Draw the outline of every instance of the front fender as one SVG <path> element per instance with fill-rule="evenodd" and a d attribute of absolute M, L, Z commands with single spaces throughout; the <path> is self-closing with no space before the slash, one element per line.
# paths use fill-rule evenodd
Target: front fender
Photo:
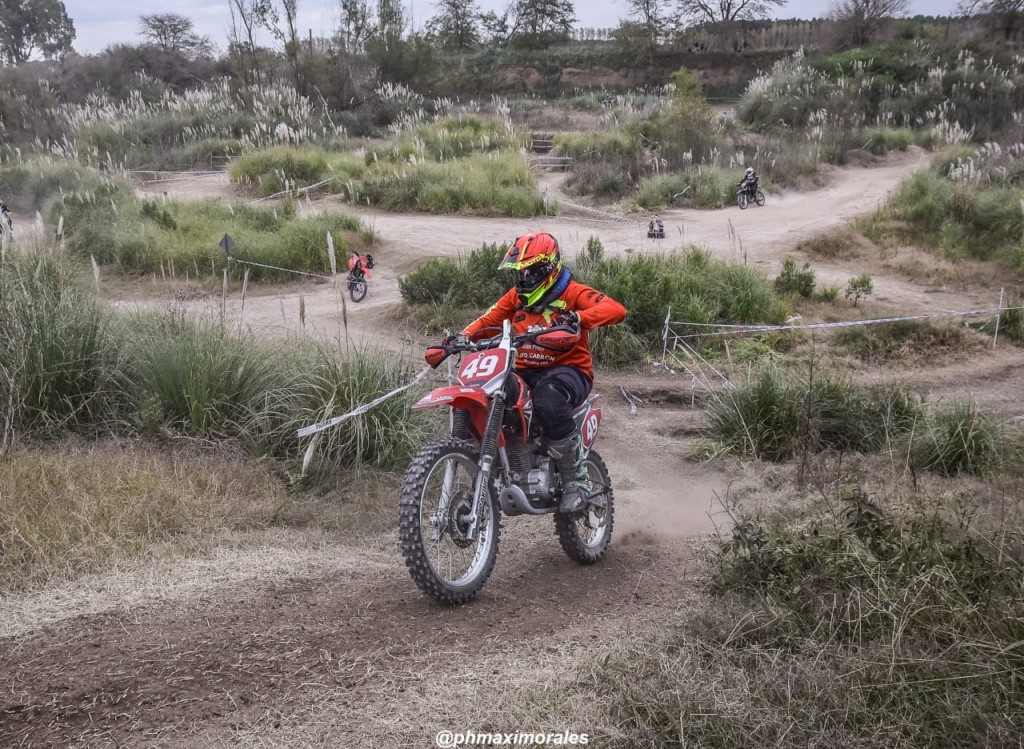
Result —
<path fill-rule="evenodd" d="M 489 398 L 481 387 L 454 386 L 448 386 L 441 388 L 435 389 L 411 406 L 413 410 L 445 406 L 469 410 L 470 412 L 482 408 L 486 414 L 489 407 Z"/>

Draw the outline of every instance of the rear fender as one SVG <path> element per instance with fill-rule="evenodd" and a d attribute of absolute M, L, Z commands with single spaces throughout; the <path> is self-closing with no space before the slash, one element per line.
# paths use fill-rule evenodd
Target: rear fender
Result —
<path fill-rule="evenodd" d="M 601 409 L 594 404 L 601 396 L 592 394 L 574 413 L 574 421 L 582 439 L 582 444 L 585 452 L 589 452 L 596 440 L 601 420 Z"/>

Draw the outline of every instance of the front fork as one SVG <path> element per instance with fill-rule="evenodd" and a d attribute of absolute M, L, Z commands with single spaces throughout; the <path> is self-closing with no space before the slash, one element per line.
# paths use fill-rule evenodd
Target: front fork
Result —
<path fill-rule="evenodd" d="M 467 539 L 471 541 L 475 538 L 479 522 L 479 508 L 481 502 L 488 491 L 492 469 L 497 452 L 499 431 L 501 427 L 505 404 L 504 393 L 499 391 L 493 398 L 481 447 L 479 470 L 474 489 L 474 497 L 470 515 L 469 526 L 466 533 Z"/>

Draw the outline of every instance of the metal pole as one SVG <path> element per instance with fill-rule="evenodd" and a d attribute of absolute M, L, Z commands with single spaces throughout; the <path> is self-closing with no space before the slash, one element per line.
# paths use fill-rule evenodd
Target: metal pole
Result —
<path fill-rule="evenodd" d="M 992 348 L 995 349 L 997 341 L 1004 300 L 1005 287 L 1001 288 L 1001 289 L 994 334 Z"/>

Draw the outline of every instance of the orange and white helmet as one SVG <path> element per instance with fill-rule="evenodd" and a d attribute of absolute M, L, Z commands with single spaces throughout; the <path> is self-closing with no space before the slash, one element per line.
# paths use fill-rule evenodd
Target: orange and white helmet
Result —
<path fill-rule="evenodd" d="M 524 306 L 529 309 L 540 305 L 545 296 L 557 282 L 563 269 L 563 265 L 558 241 L 548 232 L 527 233 L 518 237 L 509 248 L 499 266 L 499 270 L 512 270 L 514 286 Z"/>

